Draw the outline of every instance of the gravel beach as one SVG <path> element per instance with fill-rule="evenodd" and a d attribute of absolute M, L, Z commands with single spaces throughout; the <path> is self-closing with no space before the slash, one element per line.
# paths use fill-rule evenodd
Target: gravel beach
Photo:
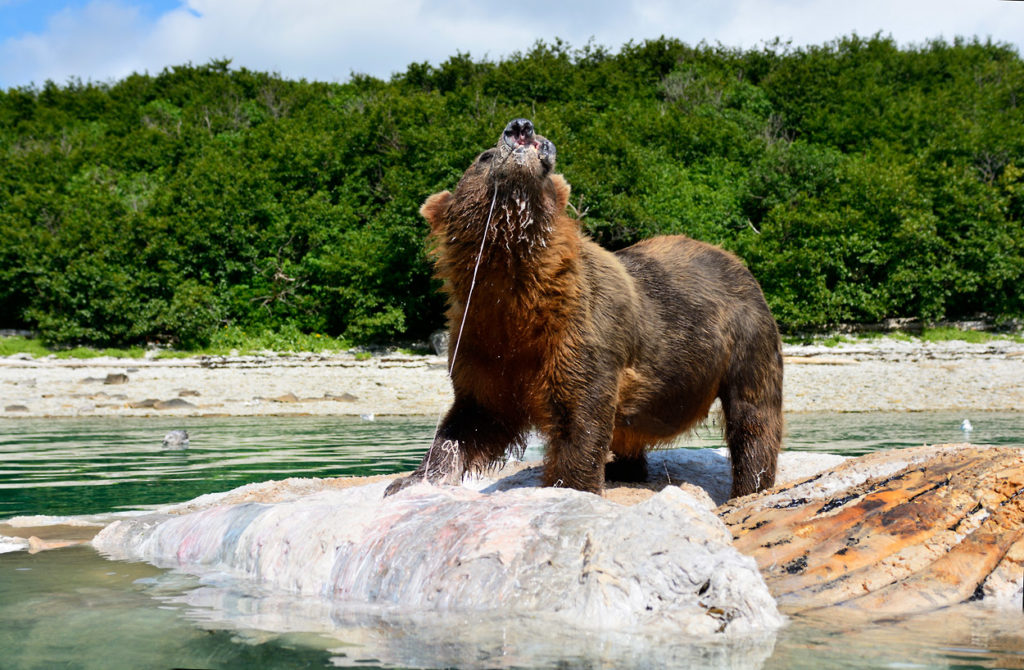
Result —
<path fill-rule="evenodd" d="M 22 354 L 0 358 L 0 407 L 5 417 L 269 415 L 439 415 L 451 401 L 444 358 L 381 352 L 369 358 L 343 353 L 212 357 L 120 359 L 114 358 L 73 359 L 37 358 Z M 1003 339 L 977 345 L 960 341 L 936 342 L 884 338 L 837 345 L 785 345 L 785 408 L 786 412 L 839 411 L 1024 410 L 1024 344 Z"/>

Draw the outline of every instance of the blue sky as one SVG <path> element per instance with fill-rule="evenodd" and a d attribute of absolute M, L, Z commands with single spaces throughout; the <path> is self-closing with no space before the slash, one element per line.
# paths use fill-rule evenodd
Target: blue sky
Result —
<path fill-rule="evenodd" d="M 41 33 L 45 31 L 49 17 L 63 10 L 78 12 L 89 3 L 85 0 L 0 0 L 0 42 L 12 37 L 17 37 L 26 33 Z M 176 8 L 183 3 L 176 0 L 164 0 L 160 1 L 134 2 L 124 4 L 136 7 L 142 15 L 151 20 L 165 12 Z"/>
<path fill-rule="evenodd" d="M 168 66 L 230 57 L 234 65 L 277 72 L 288 77 L 344 82 L 353 71 L 385 78 L 414 61 L 438 63 L 459 51 L 494 59 L 528 48 L 538 39 L 563 38 L 576 47 L 590 41 L 616 49 L 627 41 L 669 35 L 693 44 L 703 41 L 738 47 L 755 47 L 778 36 L 796 45 L 819 44 L 853 32 L 866 37 L 881 31 L 903 44 L 918 44 L 934 38 L 976 37 L 1014 44 L 1024 54 L 1024 2 L 983 0 L 561 0 L 275 0 L 0 0 L 0 88 L 79 78 L 84 81 L 110 81 L 135 72 L 156 73 Z"/>

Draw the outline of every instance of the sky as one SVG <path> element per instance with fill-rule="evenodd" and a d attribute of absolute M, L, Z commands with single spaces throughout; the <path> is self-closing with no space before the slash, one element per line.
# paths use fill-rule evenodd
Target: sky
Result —
<path fill-rule="evenodd" d="M 959 36 L 1012 44 L 1024 55 L 1024 1 L 1008 0 L 649 0 L 175 0 L 0 0 L 0 88 L 43 84 L 47 79 L 62 84 L 74 78 L 96 82 L 114 81 L 135 72 L 157 74 L 166 67 L 228 58 L 233 66 L 278 73 L 287 78 L 344 82 L 353 72 L 387 78 L 414 62 L 440 63 L 459 52 L 494 60 L 528 49 L 535 41 L 561 39 L 578 48 L 590 41 L 616 51 L 627 41 L 670 36 L 691 44 L 704 43 L 755 49 L 777 37 L 796 47 L 823 43 L 855 33 L 866 38 L 879 32 L 905 46 L 940 38 L 950 41 Z"/>

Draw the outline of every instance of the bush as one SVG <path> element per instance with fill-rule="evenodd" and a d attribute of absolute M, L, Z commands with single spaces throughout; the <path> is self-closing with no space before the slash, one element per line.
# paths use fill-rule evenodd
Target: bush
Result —
<path fill-rule="evenodd" d="M 344 84 L 284 80 L 275 75 L 231 68 L 228 60 L 170 68 L 154 76 L 135 74 L 113 84 L 53 84 L 0 91 L 0 328 L 34 328 L 48 344 L 118 346 L 155 341 L 190 347 L 212 346 L 226 332 L 315 334 L 357 342 L 425 336 L 443 323 L 443 308 L 424 250 L 426 227 L 416 210 L 428 193 L 454 186 L 464 169 L 512 117 L 529 116 L 558 147 L 560 168 L 573 185 L 572 203 L 589 234 L 613 249 L 656 234 L 685 233 L 733 249 L 751 266 L 784 330 L 819 328 L 838 322 L 914 316 L 928 321 L 987 314 L 998 319 L 1024 318 L 1024 107 L 1019 104 L 1024 65 L 1012 47 L 977 41 L 935 42 L 902 50 L 886 37 L 853 37 L 795 51 L 779 43 L 748 51 L 685 44 L 669 38 L 626 44 L 616 55 L 601 47 L 541 43 L 496 63 L 459 53 L 440 65 L 414 64 L 388 82 L 358 75 Z"/>

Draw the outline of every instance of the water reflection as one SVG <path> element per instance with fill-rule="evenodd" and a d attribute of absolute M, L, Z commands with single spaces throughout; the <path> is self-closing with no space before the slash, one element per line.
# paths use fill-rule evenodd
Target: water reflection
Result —
<path fill-rule="evenodd" d="M 232 580 L 214 577 L 202 580 L 141 564 L 105 561 L 89 549 L 82 547 L 32 555 L 22 553 L 0 556 L 0 649 L 5 669 L 71 667 L 87 669 L 152 668 L 216 668 L 223 670 L 347 667 L 568 668 L 759 667 L 773 652 L 775 635 L 758 636 L 728 643 L 700 644 L 667 633 L 656 639 L 606 631 L 594 632 L 539 617 L 507 617 L 491 614 L 458 617 L 410 616 L 397 611 L 368 615 L 351 607 L 326 600 L 279 593 L 263 593 Z"/>
<path fill-rule="evenodd" d="M 225 670 L 259 668 L 289 669 L 331 666 L 326 644 L 312 644 L 313 635 L 293 639 L 286 635 L 240 635 L 234 630 L 197 627 L 185 605 L 174 601 L 179 595 L 197 586 L 196 580 L 141 564 L 105 561 L 87 546 L 35 554 L 17 553 L 0 555 L 0 667 L 10 670 L 45 668 L 76 668 L 84 670 L 136 670 L 140 668 L 221 668 Z"/>
<path fill-rule="evenodd" d="M 366 612 L 349 604 L 279 593 L 253 598 L 238 590 L 238 583 L 208 583 L 171 599 L 176 604 L 185 604 L 198 625 L 210 630 L 241 629 L 292 634 L 301 631 L 318 635 L 320 644 L 330 639 L 331 664 L 338 667 L 376 667 L 543 668 L 599 667 L 608 668 L 723 667 L 759 667 L 772 654 L 776 634 L 764 634 L 710 644 L 691 640 L 674 633 L 642 635 L 590 630 L 559 619 L 535 615 L 508 616 L 485 611 L 466 616 L 451 614 L 410 614 L 399 611 L 381 612 L 380 606 Z"/>
<path fill-rule="evenodd" d="M 966 604 L 915 618 L 875 620 L 833 609 L 823 616 L 797 616 L 776 636 L 740 640 L 730 644 L 689 644 L 675 636 L 653 640 L 584 631 L 537 618 L 461 617 L 456 632 L 427 617 L 408 617 L 397 611 L 369 621 L 361 613 L 321 599 L 260 592 L 223 578 L 199 579 L 142 564 L 107 561 L 85 546 L 33 555 L 22 553 L 0 555 L 0 650 L 4 670 L 61 667 L 85 669 L 208 668 L 227 670 L 351 667 L 564 668 L 615 668 L 716 667 L 809 670 L 878 667 L 901 668 L 1024 668 L 1024 614 L 1014 611 L 991 612 L 979 604 Z"/>
<path fill-rule="evenodd" d="M 879 667 L 904 668 L 1024 668 L 1024 646 L 1022 640 L 1024 613 L 1017 610 L 996 611 L 976 603 L 966 603 L 958 606 L 908 618 L 871 620 L 838 610 L 828 610 L 827 614 L 796 617 L 782 634 L 775 653 L 764 667 L 772 669 L 807 670 Z"/>

